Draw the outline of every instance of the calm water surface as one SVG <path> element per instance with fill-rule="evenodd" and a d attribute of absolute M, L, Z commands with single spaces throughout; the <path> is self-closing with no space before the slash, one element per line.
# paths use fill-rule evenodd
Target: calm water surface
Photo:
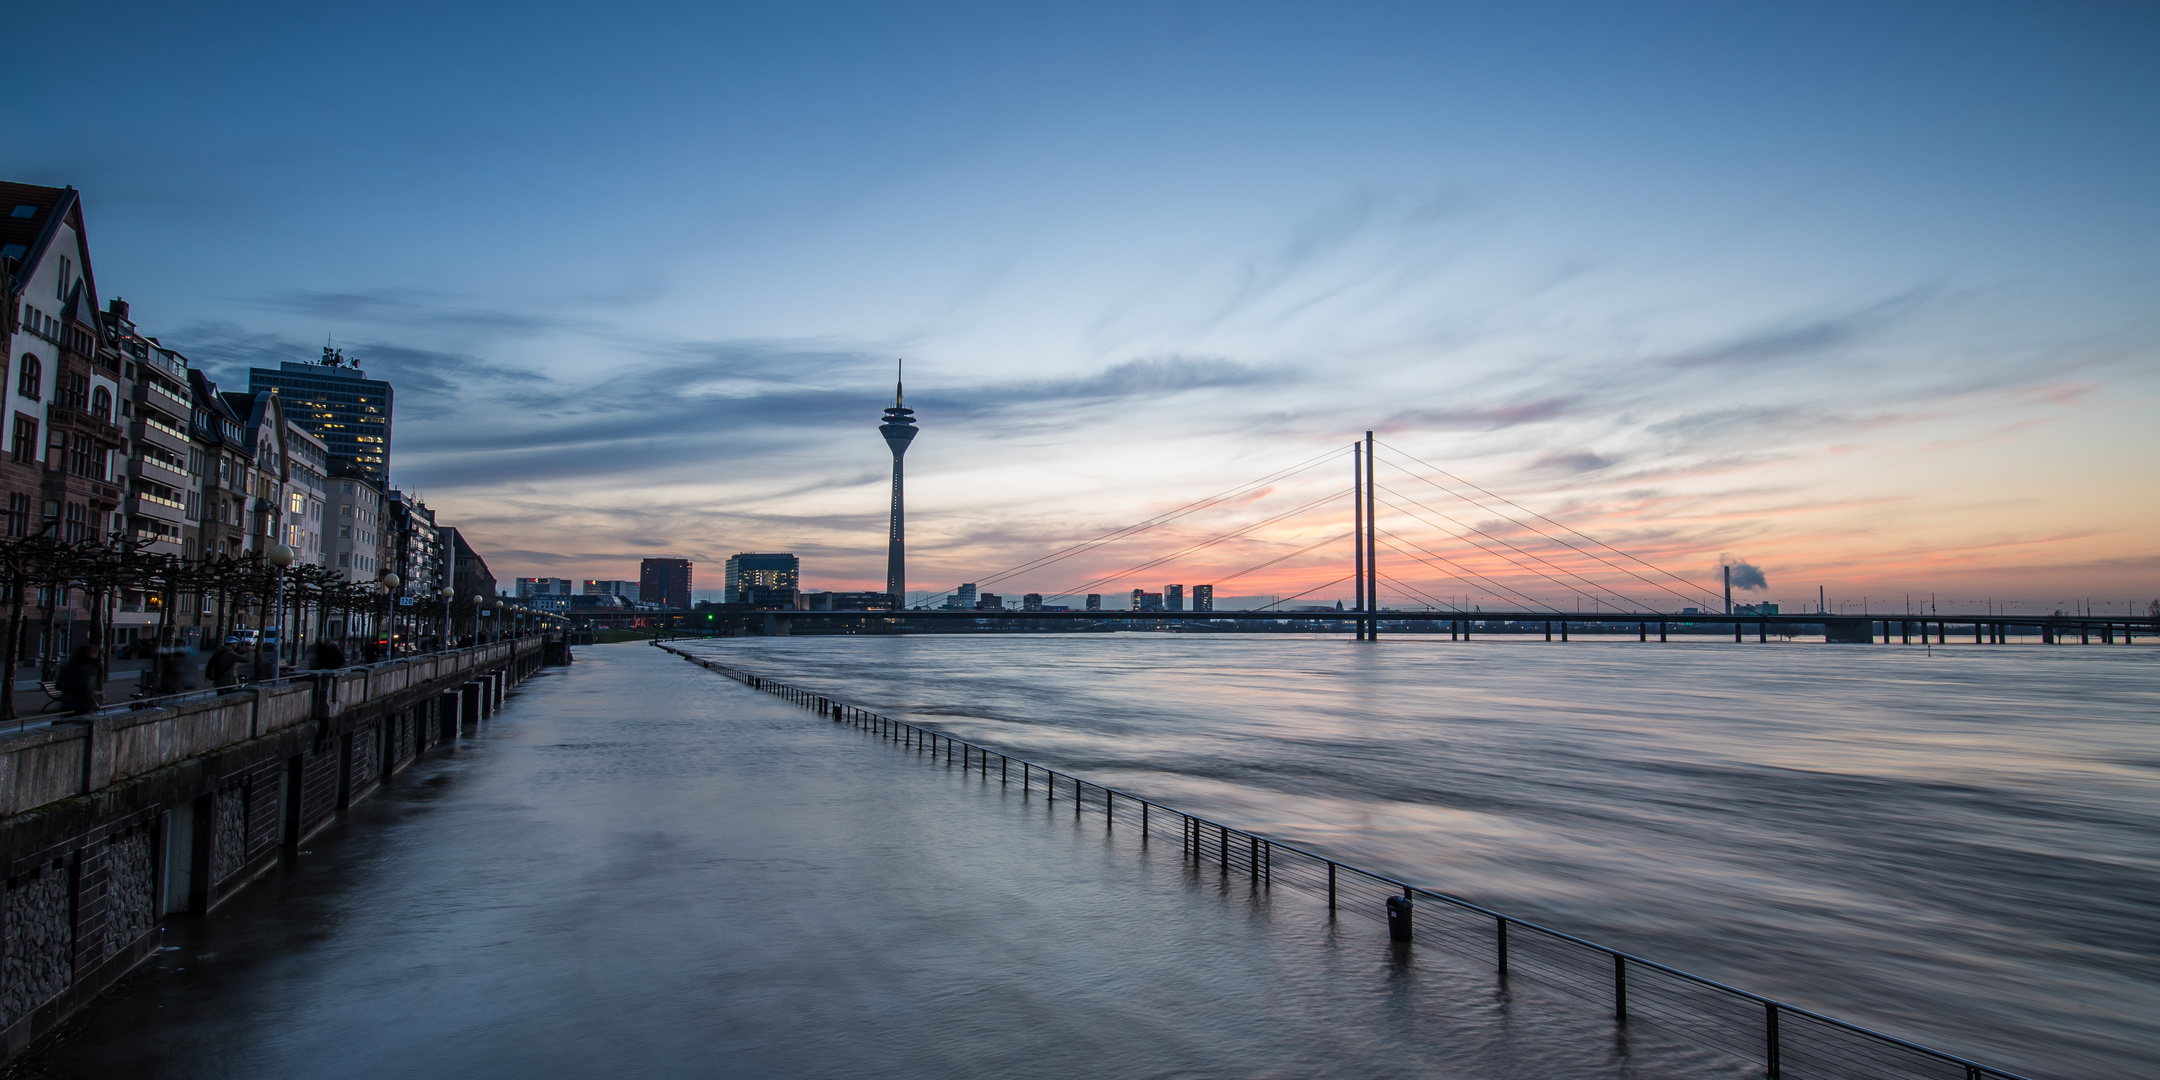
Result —
<path fill-rule="evenodd" d="M 2040 1077 L 2150 1077 L 2160 1056 L 2160 651 L 2139 647 L 1948 646 L 1389 640 L 1372 647 L 1337 638 L 1121 634 L 1017 637 L 757 638 L 698 643 L 702 653 L 995 747 L 1783 999 Z"/>

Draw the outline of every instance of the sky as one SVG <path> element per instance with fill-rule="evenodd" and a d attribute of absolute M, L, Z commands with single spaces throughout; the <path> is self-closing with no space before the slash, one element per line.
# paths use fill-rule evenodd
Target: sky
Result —
<path fill-rule="evenodd" d="M 1746 601 L 1900 604 L 2142 607 L 2160 592 L 2160 16 L 2150 6 L 2105 3 L 1725 4 L 644 5 L 49 5 L 12 14 L 17 74 L 0 100 L 0 175 L 82 189 L 99 289 L 224 384 L 334 343 L 398 389 L 391 472 L 511 576 L 633 578 L 642 556 L 690 556 L 706 593 L 734 551 L 796 551 L 808 588 L 881 588 L 889 457 L 874 429 L 901 357 L 922 429 L 907 457 L 911 590 L 934 594 L 974 580 L 1014 595 L 1216 582 L 1223 597 L 1349 598 L 1349 442 L 1378 433 L 1385 602 L 1675 607 L 1739 564 Z M 1318 464 L 1125 538 L 1004 578 L 1000 571 L 1320 458 Z M 1514 502 L 1471 501 L 1443 472 Z"/>

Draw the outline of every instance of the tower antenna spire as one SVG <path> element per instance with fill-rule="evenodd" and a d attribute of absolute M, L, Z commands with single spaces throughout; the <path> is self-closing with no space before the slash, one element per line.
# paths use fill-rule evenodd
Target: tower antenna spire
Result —
<path fill-rule="evenodd" d="M 904 358 L 896 358 L 896 381 L 895 408 L 903 407 L 902 390 L 904 371 Z"/>
<path fill-rule="evenodd" d="M 887 588 L 894 610 L 904 608 L 906 603 L 903 480 L 903 455 L 918 431 L 912 410 L 904 407 L 901 360 L 896 359 L 895 404 L 884 411 L 884 417 L 879 429 L 892 454 L 893 464 L 889 536 Z"/>

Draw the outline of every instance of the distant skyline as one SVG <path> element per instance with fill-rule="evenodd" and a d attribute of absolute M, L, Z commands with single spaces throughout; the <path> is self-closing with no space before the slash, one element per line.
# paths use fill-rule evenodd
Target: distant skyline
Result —
<path fill-rule="evenodd" d="M 7 179 L 82 189 L 100 291 L 231 389 L 254 367 L 315 358 L 327 339 L 398 390 L 392 478 L 465 532 L 499 576 L 634 578 L 641 557 L 682 555 L 715 570 L 735 551 L 796 551 L 809 588 L 881 588 L 889 457 L 875 430 L 899 356 L 923 432 L 909 452 L 909 588 L 940 591 L 1380 432 L 1388 443 L 1709 586 L 1722 559 L 1761 567 L 1769 586 L 1745 599 L 1919 594 L 2042 602 L 2160 597 L 2160 199 L 2160 14 L 2136 5 L 1549 5 L 1109 6 L 1064 10 L 663 5 L 622 20 L 550 5 L 191 10 L 96 3 L 15 13 L 16 39 L 77 44 L 27 52 L 4 99 Z M 1321 495 L 1344 474 L 1296 478 L 1240 505 L 994 590 L 1053 592 Z M 1317 510 L 1097 592 L 1208 581 L 1325 537 Z M 1288 593 L 1331 578 L 1325 549 L 1237 579 L 1230 595 Z M 1408 588 L 1450 597 L 1470 587 L 1383 551 Z M 1428 525 L 1382 510 L 1404 541 L 1442 542 Z"/>

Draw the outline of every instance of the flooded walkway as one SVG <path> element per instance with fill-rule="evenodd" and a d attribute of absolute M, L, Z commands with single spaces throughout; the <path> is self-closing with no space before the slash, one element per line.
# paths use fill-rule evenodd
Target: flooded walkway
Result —
<path fill-rule="evenodd" d="M 1617 1040 L 1610 1021 L 1575 1003 L 1499 994 L 1489 974 L 1420 946 L 1398 954 L 1376 921 L 1328 916 L 1304 895 L 1274 896 L 1183 863 L 1175 846 L 1153 849 L 984 777 L 934 765 L 647 647 L 628 645 L 582 649 L 578 665 L 529 682 L 479 736 L 426 759 L 310 843 L 295 865 L 201 920 L 174 923 L 166 951 L 22 1062 L 22 1074 L 52 1077 L 893 1076 L 1623 1076 L 1648 1052 L 1661 1076 L 1683 1061 L 1657 1047 Z M 1701 1075 L 1737 1072 L 1716 1061 L 1697 1061 Z"/>

